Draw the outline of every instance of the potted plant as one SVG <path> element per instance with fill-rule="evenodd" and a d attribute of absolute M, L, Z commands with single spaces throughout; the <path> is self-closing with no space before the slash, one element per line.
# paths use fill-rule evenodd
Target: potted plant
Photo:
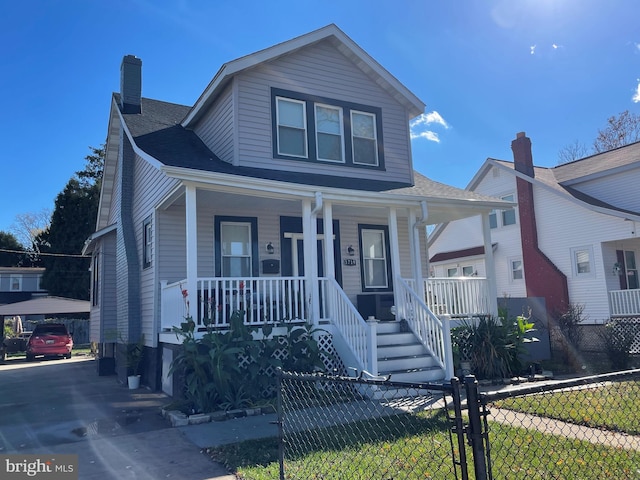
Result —
<path fill-rule="evenodd" d="M 140 382 L 140 369 L 144 352 L 144 338 L 141 334 L 139 341 L 136 343 L 127 345 L 127 362 L 128 384 L 129 389 L 135 389 L 139 388 Z"/>

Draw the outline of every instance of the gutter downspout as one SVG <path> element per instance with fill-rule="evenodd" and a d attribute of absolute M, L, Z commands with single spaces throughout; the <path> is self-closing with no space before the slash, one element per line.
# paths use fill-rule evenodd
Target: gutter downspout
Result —
<path fill-rule="evenodd" d="M 416 289 L 421 298 L 426 302 L 426 295 L 422 271 L 422 265 L 420 247 L 421 236 L 419 231 L 423 231 L 428 222 L 428 215 L 429 217 L 427 202 L 423 199 L 420 203 L 421 211 L 421 218 L 416 220 L 413 226 L 412 234 L 413 236 L 413 259 L 414 277 L 416 281 Z M 428 246 L 427 248 L 427 256 L 426 260 L 427 272 L 429 267 Z"/>

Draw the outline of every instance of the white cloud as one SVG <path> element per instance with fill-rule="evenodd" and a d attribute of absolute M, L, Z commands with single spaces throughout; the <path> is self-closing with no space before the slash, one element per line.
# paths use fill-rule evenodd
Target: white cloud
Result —
<path fill-rule="evenodd" d="M 552 44 L 552 48 L 554 49 L 558 49 L 558 45 L 556 44 Z"/>
<path fill-rule="evenodd" d="M 431 129 L 430 125 L 439 125 L 446 129 L 450 128 L 448 124 L 440 114 L 436 111 L 424 113 L 412 120 L 410 124 L 411 139 L 416 139 L 423 138 L 429 141 L 440 142 L 439 135 Z"/>
<path fill-rule="evenodd" d="M 416 139 L 423 138 L 429 141 L 433 141 L 434 142 L 439 143 L 440 141 L 439 135 L 435 132 L 427 130 L 426 131 L 418 132 L 414 132 L 412 129 L 411 134 L 411 139 Z"/>
<path fill-rule="evenodd" d="M 637 81 L 639 82 L 635 93 L 632 98 L 632 101 L 635 103 L 640 103 L 640 79 Z"/>
<path fill-rule="evenodd" d="M 532 45 L 531 47 L 530 45 L 530 54 L 533 55 L 535 54 L 536 45 Z"/>

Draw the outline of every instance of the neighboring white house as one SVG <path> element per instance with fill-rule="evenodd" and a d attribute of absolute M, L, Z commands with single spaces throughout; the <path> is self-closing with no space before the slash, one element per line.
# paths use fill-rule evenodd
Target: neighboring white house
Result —
<path fill-rule="evenodd" d="M 530 140 L 521 132 L 512 143 L 514 162 L 488 158 L 467 186 L 468 191 L 497 197 L 519 203 L 515 210 L 497 210 L 491 213 L 491 237 L 498 295 L 514 297 L 545 297 L 548 312 L 565 308 L 568 303 L 584 306 L 585 323 L 600 323 L 612 317 L 640 315 L 640 294 L 637 263 L 640 258 L 640 188 L 640 142 L 550 168 L 534 167 Z M 485 268 L 483 238 L 479 233 L 480 219 L 476 217 L 440 224 L 430 235 L 431 274 L 441 276 L 484 275 Z"/>
<path fill-rule="evenodd" d="M 409 121 L 424 112 L 425 105 L 333 24 L 223 65 L 192 107 L 141 97 L 141 59 L 126 55 L 121 66 L 121 91 L 112 97 L 102 191 L 95 234 L 88 240 L 84 251 L 92 253 L 92 338 L 107 351 L 116 344 L 119 375 L 123 376 L 122 342 L 136 341 L 143 333 L 148 353 L 143 382 L 171 393 L 174 387 L 166 371 L 180 345 L 171 328 L 180 325 L 185 313 L 182 290 L 187 290 L 198 335 L 203 329 L 203 318 L 210 314 L 216 327 L 228 328 L 230 311 L 244 310 L 246 323 L 257 326 L 283 321 L 322 324 L 344 365 L 376 374 L 412 370 L 416 380 L 441 379 L 451 374 L 451 353 L 448 346 L 447 323 L 436 317 L 425 304 L 427 268 L 426 226 L 481 214 L 488 221 L 491 210 L 508 204 L 497 199 L 436 183 L 413 170 Z M 364 319 L 407 319 L 421 351 L 407 356 L 401 345 L 379 351 L 375 323 Z M 477 279 L 474 297 L 468 308 L 496 309 L 491 280 Z"/>

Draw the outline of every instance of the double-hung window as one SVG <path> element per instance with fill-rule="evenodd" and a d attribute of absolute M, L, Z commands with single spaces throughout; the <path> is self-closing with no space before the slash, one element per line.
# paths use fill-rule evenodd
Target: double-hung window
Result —
<path fill-rule="evenodd" d="M 318 160 L 322 160 L 339 162 L 343 162 L 344 158 L 343 151 L 344 151 L 343 132 L 342 109 L 324 104 L 315 104 L 315 111 L 316 139 L 316 151 Z"/>
<path fill-rule="evenodd" d="M 288 98 L 276 97 L 277 137 L 278 154 L 281 155 L 307 158 L 307 137 L 306 114 L 306 106 L 305 102 Z"/>
<path fill-rule="evenodd" d="M 376 124 L 376 118 L 374 114 L 356 111 L 351 111 L 351 127 L 352 139 L 353 163 L 363 165 L 374 166 L 378 165 L 377 145 Z"/>
<path fill-rule="evenodd" d="M 272 92 L 273 128 L 273 153 L 275 158 L 294 159 L 323 162 L 330 162 L 363 168 L 384 168 L 384 161 L 382 135 L 382 112 L 380 108 L 273 88 Z"/>
<path fill-rule="evenodd" d="M 594 275 L 593 256 L 593 249 L 591 246 L 575 247 L 571 249 L 572 267 L 574 276 L 580 278 L 590 277 Z"/>
<path fill-rule="evenodd" d="M 21 291 L 22 289 L 22 275 L 11 275 L 10 278 L 10 291 Z"/>
<path fill-rule="evenodd" d="M 514 207 L 510 209 L 500 210 L 493 210 L 489 215 L 489 220 L 490 228 L 493 229 L 503 226 L 502 227 L 516 224 L 516 212 Z M 509 202 L 515 202 L 515 196 L 516 195 L 512 194 L 501 196 L 502 200 Z"/>
<path fill-rule="evenodd" d="M 220 234 L 222 265 L 222 277 L 250 277 L 252 273 L 251 223 L 222 222 L 220 225 Z"/>
<path fill-rule="evenodd" d="M 510 265 L 511 280 L 514 281 L 522 280 L 524 277 L 523 267 L 523 263 L 521 259 L 512 259 L 509 261 Z"/>
<path fill-rule="evenodd" d="M 366 225 L 359 225 L 360 241 L 361 267 L 362 287 L 364 291 L 388 291 L 392 289 L 391 283 L 389 249 L 388 229 L 384 226 Z"/>

